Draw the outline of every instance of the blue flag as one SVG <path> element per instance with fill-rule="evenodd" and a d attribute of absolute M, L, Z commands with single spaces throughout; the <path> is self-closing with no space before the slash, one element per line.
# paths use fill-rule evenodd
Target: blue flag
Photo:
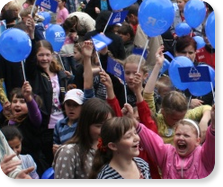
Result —
<path fill-rule="evenodd" d="M 94 36 L 93 35 L 92 40 L 96 51 L 99 51 L 110 44 L 112 41 L 111 39 L 102 34 L 98 34 Z"/>
<path fill-rule="evenodd" d="M 134 47 L 132 51 L 133 54 L 140 55 L 141 56 L 143 52 L 143 48 L 135 47 Z M 147 57 L 148 52 L 146 50 L 143 56 L 145 60 Z"/>
<path fill-rule="evenodd" d="M 190 82 L 211 82 L 210 74 L 208 66 L 198 66 L 194 67 L 180 67 L 178 68 L 180 76 L 181 82 L 185 83 Z"/>
<path fill-rule="evenodd" d="M 108 56 L 107 67 L 107 72 L 108 72 L 121 79 L 123 84 L 124 84 L 125 80 L 124 74 L 124 70 L 123 66 L 119 63 L 117 62 L 113 59 L 109 57 Z"/>
<path fill-rule="evenodd" d="M 129 10 L 125 10 L 123 11 L 117 12 L 113 12 L 108 24 L 109 25 L 113 25 L 117 23 L 123 23 L 127 15 L 128 11 Z"/>
<path fill-rule="evenodd" d="M 58 6 L 58 2 L 55 0 L 36 0 L 36 5 L 38 5 L 42 7 L 43 7 L 43 8 L 56 13 L 57 8 Z"/>

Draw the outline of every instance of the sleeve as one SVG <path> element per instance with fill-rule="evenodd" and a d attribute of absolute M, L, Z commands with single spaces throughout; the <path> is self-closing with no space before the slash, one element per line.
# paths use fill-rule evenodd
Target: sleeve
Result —
<path fill-rule="evenodd" d="M 211 173 L 213 171 L 215 164 L 215 134 L 214 136 L 211 132 L 211 124 L 208 128 L 207 132 L 206 133 L 206 137 L 205 141 L 202 146 L 201 155 L 201 159 L 203 164 L 208 172 Z"/>
<path fill-rule="evenodd" d="M 211 106 L 209 105 L 202 105 L 200 106 L 199 106 L 193 109 L 188 110 L 185 116 L 185 118 L 188 118 L 199 122 L 200 121 L 202 117 L 204 112 L 208 110 L 211 110 Z"/>
<path fill-rule="evenodd" d="M 143 92 L 143 97 L 146 102 L 148 105 L 153 114 L 156 114 L 156 110 L 154 98 L 154 91 L 153 93 L 149 93 Z"/>
<path fill-rule="evenodd" d="M 148 128 L 152 130 L 153 132 L 158 133 L 157 126 L 154 120 L 152 119 L 151 114 L 150 108 L 148 107 L 147 103 L 143 100 L 142 102 L 138 103 L 136 103 L 137 105 L 140 121 L 142 123 Z"/>
<path fill-rule="evenodd" d="M 164 166 L 168 151 L 170 152 L 174 151 L 174 147 L 169 144 L 165 144 L 160 136 L 149 129 L 142 124 L 140 124 L 142 123 L 138 124 L 137 129 L 136 129 L 140 137 L 140 142 L 145 151 L 149 153 L 158 166 L 162 169 L 163 165 Z"/>
<path fill-rule="evenodd" d="M 27 101 L 28 113 L 29 117 L 32 123 L 37 127 L 39 127 L 41 125 L 42 121 L 42 115 L 36 102 L 33 98 L 32 101 L 28 102 Z"/>
<path fill-rule="evenodd" d="M 122 115 L 121 108 L 119 104 L 119 102 L 116 97 L 112 99 L 107 99 L 108 104 L 111 106 L 114 111 L 116 115 L 116 116 L 121 117 Z"/>
<path fill-rule="evenodd" d="M 59 136 L 59 131 L 58 126 L 59 128 L 60 121 L 57 121 L 57 122 L 54 129 L 53 138 L 53 144 L 57 144 L 60 145 L 61 144 Z"/>

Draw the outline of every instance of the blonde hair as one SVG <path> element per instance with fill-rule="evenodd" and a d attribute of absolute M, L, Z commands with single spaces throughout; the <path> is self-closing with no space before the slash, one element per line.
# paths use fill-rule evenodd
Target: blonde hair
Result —
<path fill-rule="evenodd" d="M 161 90 L 164 88 L 170 88 L 168 89 L 173 90 L 174 88 L 174 87 L 169 76 L 165 75 L 164 75 L 159 78 L 158 79 L 156 82 L 155 86 L 159 94 L 160 94 Z"/>
<path fill-rule="evenodd" d="M 140 55 L 132 54 L 128 56 L 124 61 L 124 70 L 126 65 L 126 64 L 130 63 L 135 64 L 133 63 L 138 64 L 139 64 L 141 57 Z M 145 75 L 146 72 L 147 74 L 149 70 L 148 66 L 146 66 L 146 61 L 143 57 L 140 67 L 140 71 L 141 69 Z"/>

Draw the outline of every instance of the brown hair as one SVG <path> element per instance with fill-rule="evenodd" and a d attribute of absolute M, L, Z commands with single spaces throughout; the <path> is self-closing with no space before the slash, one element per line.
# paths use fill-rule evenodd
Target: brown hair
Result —
<path fill-rule="evenodd" d="M 175 52 L 181 53 L 179 52 L 181 52 L 187 47 L 191 45 L 191 47 L 192 45 L 194 49 L 196 52 L 197 47 L 197 43 L 196 42 L 191 36 L 187 35 L 184 35 L 186 36 L 178 37 L 177 42 L 175 48 Z"/>
<path fill-rule="evenodd" d="M 188 107 L 187 105 L 188 103 L 186 98 L 181 92 L 177 91 L 172 91 L 170 92 L 166 95 L 164 97 L 162 101 L 162 106 L 161 106 L 167 113 L 172 114 L 172 113 L 177 111 L 178 112 L 182 112 L 187 111 Z"/>
<path fill-rule="evenodd" d="M 42 47 L 43 47 L 49 50 L 50 50 L 50 51 L 53 55 L 54 51 L 52 45 L 46 40 L 39 40 L 36 44 L 36 51 L 37 53 L 41 46 Z M 62 71 L 62 68 L 60 64 L 55 60 L 57 59 L 53 59 L 51 62 L 50 67 L 50 71 L 56 73 L 60 71 L 61 69 Z"/>

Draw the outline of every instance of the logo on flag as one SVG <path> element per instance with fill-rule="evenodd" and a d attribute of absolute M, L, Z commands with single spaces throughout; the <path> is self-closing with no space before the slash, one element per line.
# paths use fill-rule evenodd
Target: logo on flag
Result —
<path fill-rule="evenodd" d="M 124 84 L 125 81 L 124 72 L 123 66 L 119 63 L 117 62 L 113 59 L 109 57 L 108 56 L 107 67 L 107 72 L 108 72 L 121 79 L 123 84 Z"/>
<path fill-rule="evenodd" d="M 178 68 L 181 80 L 181 82 L 211 82 L 210 74 L 208 66 L 198 66 L 194 67 L 180 67 Z"/>
<path fill-rule="evenodd" d="M 112 15 L 109 21 L 108 25 L 113 25 L 117 23 L 121 23 L 124 22 L 125 19 L 127 15 L 128 11 L 129 10 L 123 10 L 125 11 L 117 12 L 112 12 Z"/>
<path fill-rule="evenodd" d="M 58 4 L 59 3 L 55 0 L 36 0 L 36 5 L 38 5 L 46 9 L 56 13 L 57 8 Z"/>
<path fill-rule="evenodd" d="M 112 41 L 111 39 L 102 34 L 98 34 L 93 37 L 92 38 L 93 43 L 96 51 L 99 51 L 110 44 Z"/>

